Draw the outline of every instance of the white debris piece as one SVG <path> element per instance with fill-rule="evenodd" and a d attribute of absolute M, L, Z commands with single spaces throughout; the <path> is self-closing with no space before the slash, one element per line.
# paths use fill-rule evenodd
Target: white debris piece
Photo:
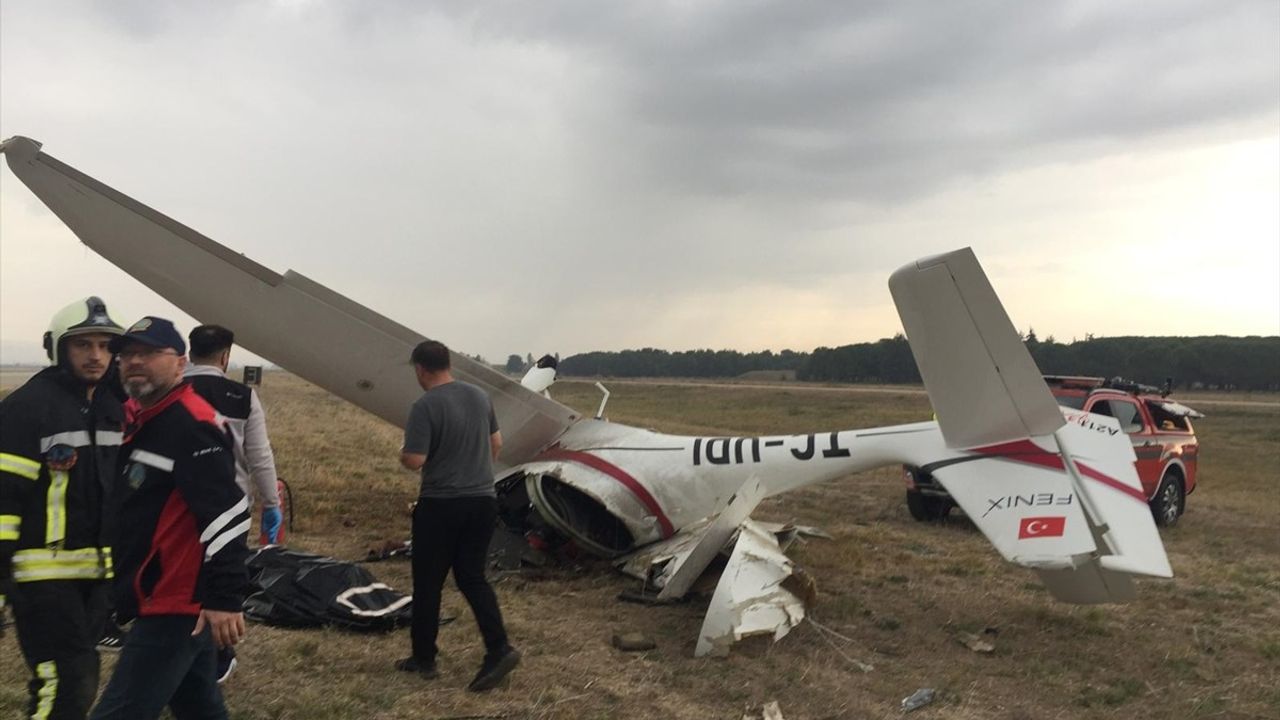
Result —
<path fill-rule="evenodd" d="M 721 511 L 697 544 L 666 567 L 666 582 L 658 596 L 658 600 L 673 600 L 684 596 L 689 589 L 724 546 L 736 530 L 766 495 L 766 487 L 756 478 L 751 476 L 729 500 L 725 509 Z"/>
<path fill-rule="evenodd" d="M 901 710 L 904 712 L 910 712 L 925 706 L 933 702 L 936 698 L 936 691 L 932 688 L 921 688 L 911 695 L 905 698 L 901 702 Z"/>
<path fill-rule="evenodd" d="M 747 713 L 742 716 L 742 720 L 785 720 L 780 709 L 780 704 L 776 701 L 771 701 L 764 704 L 761 708 L 761 715 L 758 716 L 753 713 Z"/>
<path fill-rule="evenodd" d="M 669 567 L 681 557 L 685 557 L 700 540 L 712 524 L 713 518 L 706 518 L 690 525 L 668 539 L 647 545 L 639 550 L 615 561 L 615 567 L 625 574 L 648 583 L 653 587 L 661 589 L 670 575 Z"/>
<path fill-rule="evenodd" d="M 974 652 L 984 654 L 990 654 L 995 651 L 995 647 L 993 643 L 980 636 L 970 633 L 962 633 L 957 636 L 957 641 Z"/>
<path fill-rule="evenodd" d="M 727 655 L 732 644 L 745 637 L 770 632 L 776 642 L 804 619 L 805 610 L 803 601 L 781 585 L 797 568 L 780 550 L 775 537 L 752 520 L 742 522 L 734 550 L 715 590 L 698 639 L 695 656 Z"/>

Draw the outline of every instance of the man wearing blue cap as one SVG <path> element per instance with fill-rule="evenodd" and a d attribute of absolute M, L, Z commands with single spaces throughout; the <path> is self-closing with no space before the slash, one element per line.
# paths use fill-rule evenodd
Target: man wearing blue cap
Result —
<path fill-rule="evenodd" d="M 216 411 L 182 380 L 187 345 L 171 321 L 146 316 L 110 343 L 119 363 L 121 380 L 127 394 L 125 435 L 119 458 L 120 534 L 115 546 L 117 615 L 123 620 L 135 620 L 105 692 L 90 718 L 156 719 L 167 705 L 177 720 L 228 717 L 215 676 L 215 648 L 235 645 L 245 633 L 242 605 L 248 582 L 244 561 L 247 554 L 245 539 L 250 523 L 247 500 L 236 484 L 231 441 Z"/>

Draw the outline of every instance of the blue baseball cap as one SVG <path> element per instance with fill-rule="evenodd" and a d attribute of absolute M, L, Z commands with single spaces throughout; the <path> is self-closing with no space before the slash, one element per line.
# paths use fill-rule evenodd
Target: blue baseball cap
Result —
<path fill-rule="evenodd" d="M 178 355 L 186 355 L 186 345 L 185 341 L 172 322 L 166 319 L 150 316 L 146 316 L 135 323 L 126 330 L 124 334 L 113 338 L 109 345 L 109 350 L 114 353 L 118 353 L 131 341 L 158 348 L 170 348 L 176 351 Z"/>

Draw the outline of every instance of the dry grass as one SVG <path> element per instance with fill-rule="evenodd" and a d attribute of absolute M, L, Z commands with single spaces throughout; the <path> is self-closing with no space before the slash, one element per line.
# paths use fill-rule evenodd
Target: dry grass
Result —
<path fill-rule="evenodd" d="M 507 687 L 479 697 L 462 689 L 479 661 L 482 648 L 465 604 L 452 588 L 446 592 L 446 611 L 460 618 L 442 629 L 443 677 L 430 683 L 390 671 L 391 661 L 407 653 L 407 636 L 280 630 L 255 624 L 241 651 L 242 666 L 224 688 L 234 718 L 739 718 L 776 699 L 788 718 L 899 718 L 898 701 L 921 686 L 938 688 L 939 699 L 913 718 L 1280 718 L 1280 500 L 1280 405 L 1220 406 L 1198 426 L 1203 445 L 1201 486 L 1180 526 L 1164 535 L 1178 578 L 1141 583 L 1139 601 L 1127 606 L 1077 607 L 1054 603 L 1029 573 L 1003 564 L 988 543 L 962 518 L 942 526 L 913 523 L 906 513 L 899 472 L 886 468 L 768 501 L 756 516 L 820 525 L 836 538 L 799 545 L 791 553 L 819 582 L 819 600 L 811 615 L 843 640 L 804 624 L 781 642 L 748 641 L 724 661 L 691 657 L 706 599 L 655 609 L 617 602 L 616 595 L 634 584 L 597 563 L 501 579 L 496 586 L 514 640 L 527 654 Z M 406 505 L 415 494 L 415 477 L 396 468 L 398 431 L 294 377 L 271 372 L 263 389 L 280 469 L 295 488 L 297 520 L 291 546 L 356 559 L 369 545 L 408 533 Z M 784 433 L 890 424 L 929 417 L 927 399 L 915 392 L 817 392 L 803 389 L 614 384 L 608 414 L 614 421 L 688 433 Z M 25 673 L 11 634 L 0 642 L 0 716 L 18 715 Z M 635 629 L 657 638 L 657 650 L 626 655 L 609 646 L 612 633 Z M 586 412 L 594 412 L 599 396 L 588 383 L 559 383 L 555 396 Z M 408 563 L 393 561 L 369 566 L 380 579 L 407 589 Z M 960 635 L 990 629 L 997 651 L 976 655 L 957 641 Z M 873 672 L 861 673 L 848 657 L 874 664 Z"/>

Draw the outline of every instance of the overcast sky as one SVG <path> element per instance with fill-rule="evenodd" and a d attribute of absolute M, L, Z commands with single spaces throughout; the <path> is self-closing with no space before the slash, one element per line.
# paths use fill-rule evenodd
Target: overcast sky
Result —
<path fill-rule="evenodd" d="M 279 272 L 290 268 L 459 350 L 502 362 L 508 354 L 649 348 L 803 349 L 879 339 L 901 330 L 885 283 L 891 271 L 915 258 L 972 245 L 1018 327 L 1065 341 L 1092 335 L 1280 334 L 1280 2 L 1180 2 L 439 2 L 76 2 L 5 0 L 0 5 L 0 134 L 33 136 L 54 156 Z M 40 360 L 39 338 L 53 311 L 80 296 L 100 294 L 122 324 L 150 313 L 193 321 L 84 247 L 6 168 L 0 171 L 0 363 Z"/>

